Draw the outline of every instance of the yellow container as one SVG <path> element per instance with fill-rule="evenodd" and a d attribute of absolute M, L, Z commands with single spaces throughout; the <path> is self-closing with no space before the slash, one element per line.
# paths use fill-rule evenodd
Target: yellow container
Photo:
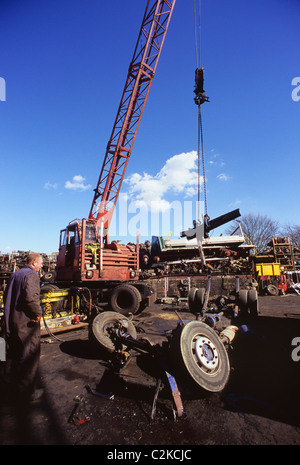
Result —
<path fill-rule="evenodd" d="M 261 264 L 256 264 L 256 271 L 258 272 L 258 276 L 279 276 L 280 274 L 280 264 L 278 263 L 259 263 Z"/>

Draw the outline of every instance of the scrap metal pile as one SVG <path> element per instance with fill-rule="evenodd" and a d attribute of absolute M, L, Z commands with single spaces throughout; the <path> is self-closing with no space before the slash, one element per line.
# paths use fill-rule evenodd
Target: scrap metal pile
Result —
<path fill-rule="evenodd" d="M 30 251 L 18 251 L 13 253 L 0 254 L 0 290 L 4 290 L 5 286 L 10 275 L 19 269 L 23 267 L 26 263 L 27 257 Z M 44 262 L 43 267 L 41 271 L 41 279 L 45 282 L 50 281 L 53 279 L 56 262 L 56 254 L 48 255 L 44 253 L 41 253 Z"/>
<path fill-rule="evenodd" d="M 107 373 L 114 373 L 121 380 L 129 383 L 140 382 L 147 375 L 148 383 L 153 384 L 156 379 L 156 388 L 152 408 L 151 419 L 155 416 L 157 398 L 163 386 L 168 387 L 173 399 L 175 416 L 181 417 L 184 412 L 181 396 L 187 389 L 191 392 L 199 389 L 210 392 L 219 392 L 223 390 L 229 380 L 230 372 L 230 360 L 227 352 L 240 329 L 222 318 L 224 314 L 212 313 L 210 307 L 203 302 L 199 295 L 203 295 L 202 290 L 194 288 L 189 291 L 188 302 L 188 310 L 181 315 L 175 311 L 178 320 L 170 318 L 170 314 L 175 310 L 169 310 L 167 320 L 163 318 L 154 331 L 141 331 L 147 324 L 147 318 L 142 316 L 130 318 L 116 312 L 107 311 L 101 312 L 93 319 L 89 333 L 90 339 L 96 347 L 100 348 L 109 355 L 110 364 Z M 157 339 L 163 321 L 164 335 Z M 148 380 L 151 372 L 153 378 L 152 383 Z M 151 321 L 155 321 L 155 312 Z"/>
<path fill-rule="evenodd" d="M 226 214 L 211 221 L 209 226 L 204 229 L 204 233 L 200 241 L 197 235 L 197 224 L 193 228 L 182 233 L 182 238 L 173 240 L 165 240 L 160 236 L 153 236 L 151 245 L 148 241 L 140 247 L 140 263 L 143 277 L 174 275 L 217 274 L 250 274 L 254 272 L 254 265 L 253 261 L 254 251 L 254 245 L 246 243 L 246 239 L 242 231 L 241 227 L 239 227 L 239 233 L 226 236 L 221 235 L 213 237 L 208 237 L 208 232 L 230 220 L 235 218 L 240 215 L 238 210 Z"/>

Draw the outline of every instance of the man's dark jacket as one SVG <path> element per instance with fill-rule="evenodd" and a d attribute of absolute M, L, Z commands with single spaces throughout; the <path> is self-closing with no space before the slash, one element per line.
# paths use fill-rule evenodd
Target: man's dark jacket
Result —
<path fill-rule="evenodd" d="M 10 337 L 17 338 L 25 345 L 29 335 L 31 326 L 30 321 L 42 315 L 40 304 L 40 280 L 38 274 L 31 266 L 27 265 L 22 268 L 11 275 L 4 293 L 4 302 L 5 328 L 7 341 L 9 341 Z"/>
<path fill-rule="evenodd" d="M 40 324 L 32 322 L 34 320 L 38 321 L 37 317 L 41 315 L 40 298 L 40 282 L 38 273 L 31 266 L 27 265 L 11 275 L 4 293 L 4 303 L 6 350 L 7 358 L 6 367 L 12 383 L 12 387 L 21 397 L 31 395 L 34 390 L 39 365 L 40 351 Z"/>

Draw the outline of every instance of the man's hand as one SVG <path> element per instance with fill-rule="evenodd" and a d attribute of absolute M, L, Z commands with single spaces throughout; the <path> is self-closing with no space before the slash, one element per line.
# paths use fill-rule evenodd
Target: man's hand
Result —
<path fill-rule="evenodd" d="M 31 319 L 30 322 L 32 324 L 36 324 L 40 323 L 40 321 L 42 317 L 43 316 L 38 315 L 40 316 L 37 316 Z"/>

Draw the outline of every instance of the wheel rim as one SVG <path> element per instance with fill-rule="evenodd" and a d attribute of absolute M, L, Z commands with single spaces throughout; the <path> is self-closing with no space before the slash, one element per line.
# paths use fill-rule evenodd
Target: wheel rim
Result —
<path fill-rule="evenodd" d="M 122 326 L 122 327 L 118 329 L 118 334 L 122 335 L 127 334 L 127 333 L 126 329 L 123 328 L 127 326 L 127 320 L 123 320 L 125 319 L 121 320 L 111 321 L 104 325 L 103 328 L 103 333 L 106 337 L 111 338 L 111 337 L 113 330 L 117 330 L 118 325 L 119 324 L 123 325 Z"/>
<path fill-rule="evenodd" d="M 121 314 L 114 312 L 103 312 L 96 316 L 93 321 L 92 326 L 92 332 L 97 342 L 104 348 L 111 352 L 115 351 L 116 348 L 114 340 L 112 336 L 113 329 L 120 324 L 125 327 L 117 330 L 123 335 L 128 333 L 131 337 L 136 338 L 136 331 L 134 325 L 125 317 Z M 126 347 L 122 343 L 118 344 L 122 349 Z"/>
<path fill-rule="evenodd" d="M 211 340 L 205 336 L 199 334 L 194 337 L 192 344 L 192 351 L 193 357 L 195 362 L 201 370 L 207 373 L 213 372 L 218 369 L 219 362 L 219 358 L 217 349 Z"/>
<path fill-rule="evenodd" d="M 230 365 L 226 349 L 218 336 L 209 326 L 202 322 L 196 321 L 191 321 L 182 327 L 178 335 L 173 342 L 174 350 L 177 346 L 179 350 L 178 356 L 179 360 L 178 368 L 184 379 L 188 375 L 186 379 L 188 383 L 189 377 L 198 385 L 208 391 L 213 392 L 220 392 L 225 386 L 229 378 L 230 370 Z"/>
<path fill-rule="evenodd" d="M 116 322 L 110 322 L 105 325 L 104 325 L 103 329 L 103 333 L 105 337 L 110 338 L 111 331 L 114 326 L 115 326 Z"/>

